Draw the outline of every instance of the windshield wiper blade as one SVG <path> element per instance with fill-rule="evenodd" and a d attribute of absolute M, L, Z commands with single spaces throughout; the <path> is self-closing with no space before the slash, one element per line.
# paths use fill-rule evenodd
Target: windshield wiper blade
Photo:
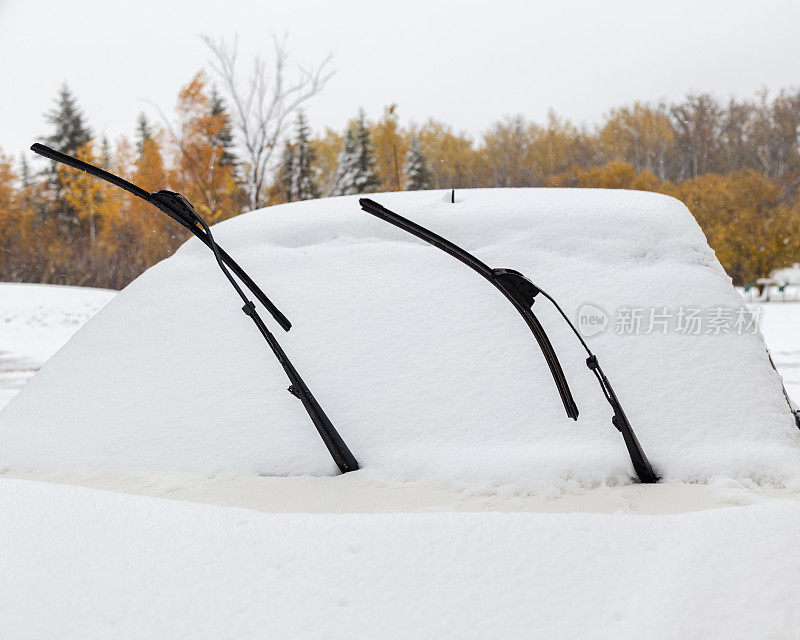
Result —
<path fill-rule="evenodd" d="M 152 199 L 152 194 L 120 177 L 95 166 L 41 144 L 36 143 L 31 146 L 31 150 L 40 155 L 95 176 L 120 188 L 152 204 L 187 229 L 211 249 L 211 243 L 205 232 L 198 226 L 193 218 L 185 213 L 180 207 L 170 207 L 166 202 L 157 202 Z M 289 331 L 292 325 L 286 316 L 277 308 L 254 282 L 244 271 L 221 247 L 217 247 L 225 263 L 270 313 L 276 321 L 285 331 Z"/>
<path fill-rule="evenodd" d="M 539 289 L 519 272 L 511 269 L 493 269 L 474 256 L 443 237 L 389 210 L 370 199 L 361 198 L 359 202 L 363 210 L 398 227 L 440 249 L 468 266 L 485 278 L 503 293 L 524 319 L 533 334 L 543 353 L 549 367 L 567 414 L 571 418 L 577 420 L 579 412 L 560 364 L 550 341 L 543 328 L 531 308 Z"/>
<path fill-rule="evenodd" d="M 612 424 L 622 435 L 636 474 L 642 483 L 653 483 L 659 480 L 654 472 L 612 387 L 594 355 L 572 322 L 552 297 L 520 273 L 512 269 L 493 269 L 471 254 L 437 234 L 367 198 L 361 198 L 359 202 L 363 210 L 427 242 L 462 262 L 484 277 L 502 292 L 524 318 L 542 350 L 554 379 L 568 416 L 577 420 L 578 410 L 554 350 L 532 309 L 535 298 L 540 293 L 553 304 L 578 338 L 588 355 L 586 362 L 588 368 L 595 374 L 603 393 L 613 410 Z"/>
<path fill-rule="evenodd" d="M 342 473 L 358 470 L 359 464 L 273 335 L 260 317 L 253 302 L 249 299 L 231 274 L 231 270 L 271 312 L 277 321 L 288 331 L 291 325 L 245 273 L 217 244 L 207 224 L 182 195 L 169 191 L 161 190 L 150 193 L 123 179 L 99 168 L 40 144 L 34 144 L 31 148 L 34 152 L 100 178 L 125 190 L 153 205 L 187 228 L 211 249 L 220 268 L 243 302 L 242 311 L 250 317 L 282 366 L 290 382 L 288 391 L 300 400 L 318 431 L 332 458 Z"/>

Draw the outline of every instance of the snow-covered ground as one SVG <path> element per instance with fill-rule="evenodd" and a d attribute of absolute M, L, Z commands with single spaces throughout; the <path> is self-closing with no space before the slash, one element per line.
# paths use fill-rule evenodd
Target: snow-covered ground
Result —
<path fill-rule="evenodd" d="M 43 364 L 93 315 L 118 292 L 99 289 L 42 285 L 0 283 L 0 410 L 20 390 Z"/>
<path fill-rule="evenodd" d="M 0 484 L 0 638 L 207 638 L 215 640 L 253 638 L 553 638 L 657 638 L 796 639 L 800 628 L 800 608 L 796 604 L 800 558 L 796 537 L 800 522 L 800 504 L 777 503 L 676 515 L 643 516 L 586 514 L 420 513 L 355 515 L 267 514 L 246 510 L 168 501 L 74 487 L 5 479 Z"/>

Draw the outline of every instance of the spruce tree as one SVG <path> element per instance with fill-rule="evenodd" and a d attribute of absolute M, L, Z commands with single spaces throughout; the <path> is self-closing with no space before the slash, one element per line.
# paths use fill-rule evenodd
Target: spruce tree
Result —
<path fill-rule="evenodd" d="M 305 200 L 318 198 L 320 194 L 313 172 L 312 165 L 314 161 L 314 153 L 311 148 L 309 138 L 310 132 L 303 111 L 298 111 L 293 159 L 291 170 L 291 191 L 295 200 Z"/>
<path fill-rule="evenodd" d="M 144 143 L 152 138 L 153 134 L 152 128 L 145 114 L 142 112 L 138 115 L 136 131 L 137 147 L 139 155 L 143 154 Z"/>
<path fill-rule="evenodd" d="M 30 165 L 25 154 L 21 152 L 20 157 L 20 184 L 23 189 L 28 189 L 33 183 L 33 178 Z"/>
<path fill-rule="evenodd" d="M 295 151 L 291 142 L 287 140 L 284 145 L 278 170 L 276 185 L 281 197 L 284 202 L 291 202 L 296 199 L 293 189 L 293 169 L 295 162 Z"/>
<path fill-rule="evenodd" d="M 374 192 L 380 184 L 375 171 L 375 163 L 374 154 L 363 108 L 359 113 L 358 119 L 349 126 L 345 139 L 344 147 L 340 155 L 334 189 L 334 195 L 345 195 Z"/>
<path fill-rule="evenodd" d="M 358 154 L 357 166 L 358 170 L 355 182 L 356 193 L 367 193 L 376 191 L 380 184 L 375 169 L 375 158 L 369 130 L 366 124 L 365 114 L 362 108 L 359 113 L 359 116 L 356 127 L 356 135 Z"/>
<path fill-rule="evenodd" d="M 42 204 L 44 199 L 40 197 L 36 197 L 36 187 L 34 174 L 26 156 L 23 152 L 20 156 L 20 186 L 21 188 L 19 193 L 20 203 L 25 210 L 35 211 L 40 217 L 43 213 Z"/>
<path fill-rule="evenodd" d="M 352 124 L 347 129 L 342 150 L 339 155 L 338 160 L 332 195 L 346 195 L 358 192 L 353 189 L 354 181 L 354 177 L 357 171 L 357 157 L 356 140 L 354 128 Z"/>
<path fill-rule="evenodd" d="M 61 88 L 56 99 L 56 107 L 46 114 L 46 119 L 55 129 L 54 133 L 46 138 L 49 145 L 62 152 L 74 156 L 78 149 L 90 140 L 93 134 L 77 104 L 77 100 L 65 82 Z"/>
<path fill-rule="evenodd" d="M 107 136 L 104 135 L 102 139 L 101 146 L 101 150 L 100 159 L 102 168 L 109 170 L 111 167 L 111 163 L 112 155 L 111 146 Z"/>
<path fill-rule="evenodd" d="M 92 131 L 85 121 L 85 117 L 77 104 L 76 100 L 66 83 L 60 89 L 56 101 L 56 106 L 46 114 L 46 119 L 55 129 L 53 133 L 45 139 L 50 146 L 66 154 L 75 155 L 82 146 L 90 141 L 92 137 Z M 74 228 L 78 222 L 78 213 L 64 198 L 64 189 L 60 179 L 56 163 L 52 162 L 48 173 L 48 187 L 52 193 L 52 208 L 49 213 L 58 217 L 62 224 L 68 228 Z"/>
<path fill-rule="evenodd" d="M 431 188 L 431 172 L 421 148 L 419 141 L 415 135 L 411 137 L 409 151 L 404 166 L 404 170 L 407 180 L 407 190 L 423 190 Z"/>
<path fill-rule="evenodd" d="M 231 166 L 237 164 L 237 159 L 233 151 L 234 147 L 234 139 L 229 116 L 223 97 L 218 92 L 216 86 L 212 86 L 210 105 L 210 114 L 213 116 L 223 116 L 225 124 L 222 129 L 212 140 L 212 144 L 220 146 L 224 149 L 222 157 L 219 163 L 222 166 Z"/>

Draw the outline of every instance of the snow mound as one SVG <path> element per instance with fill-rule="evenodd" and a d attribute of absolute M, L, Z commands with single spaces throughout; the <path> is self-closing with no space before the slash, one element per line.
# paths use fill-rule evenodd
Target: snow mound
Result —
<path fill-rule="evenodd" d="M 800 621 L 796 590 L 800 551 L 794 542 L 800 522 L 800 504 L 785 502 L 676 515 L 522 514 L 374 514 L 352 515 L 266 514 L 248 510 L 175 502 L 66 486 L 0 479 L 0 566 L 0 636 L 7 638 L 367 638 L 743 638 L 796 639 Z"/>
<path fill-rule="evenodd" d="M 215 236 L 295 324 L 288 335 L 263 316 L 360 462 L 363 477 L 416 479 L 435 476 L 462 485 L 487 482 L 525 488 L 556 482 L 598 483 L 627 480 L 633 473 L 620 435 L 610 424 L 611 411 L 585 362 L 579 343 L 545 299 L 533 306 L 554 345 L 582 415 L 577 423 L 567 419 L 542 354 L 521 318 L 495 288 L 456 260 L 360 210 L 355 196 L 275 206 L 226 221 L 215 228 Z M 445 192 L 375 194 L 376 201 L 444 235 L 494 267 L 517 268 L 554 296 L 573 319 L 584 304 L 608 314 L 608 328 L 586 339 L 600 359 L 655 469 L 665 480 L 692 481 L 719 475 L 746 476 L 760 482 L 793 483 L 800 475 L 800 439 L 760 334 L 731 332 L 695 334 L 646 326 L 650 311 L 701 309 L 706 316 L 721 308 L 733 313 L 744 307 L 688 210 L 676 200 L 650 193 L 594 190 L 460 190 L 453 205 Z M 233 472 L 277 475 L 334 474 L 335 467 L 298 400 L 288 393 L 285 374 L 240 308 L 241 304 L 202 243 L 191 239 L 172 257 L 147 271 L 99 312 L 0 414 L 0 467 L 21 471 L 80 471 L 127 470 Z M 617 319 L 632 308 L 642 310 L 642 326 L 635 336 L 617 330 Z"/>

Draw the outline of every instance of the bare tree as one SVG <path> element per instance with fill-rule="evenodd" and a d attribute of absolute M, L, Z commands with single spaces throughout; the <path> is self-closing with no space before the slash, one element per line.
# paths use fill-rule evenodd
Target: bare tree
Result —
<path fill-rule="evenodd" d="M 216 41 L 205 35 L 203 40 L 214 55 L 212 67 L 221 81 L 231 103 L 233 125 L 240 138 L 239 142 L 243 149 L 247 164 L 246 185 L 250 208 L 255 209 L 264 204 L 266 179 L 273 153 L 290 123 L 290 117 L 302 104 L 321 91 L 334 74 L 329 68 L 331 55 L 311 70 L 298 67 L 298 77 L 293 81 L 287 78 L 288 52 L 285 39 L 281 40 L 274 38 L 274 63 L 270 72 L 264 59 L 255 57 L 252 74 L 246 86 L 241 86 L 236 70 L 238 55 L 238 38 L 230 45 L 223 39 Z"/>

